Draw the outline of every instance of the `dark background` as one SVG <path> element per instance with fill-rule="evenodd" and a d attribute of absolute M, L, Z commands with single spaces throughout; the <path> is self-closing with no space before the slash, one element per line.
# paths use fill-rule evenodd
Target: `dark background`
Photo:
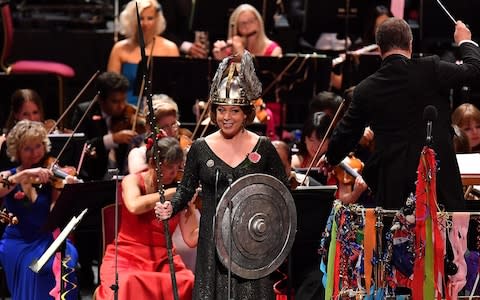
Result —
<path fill-rule="evenodd" d="M 12 1 L 15 25 L 14 45 L 9 61 L 24 59 L 51 60 L 61 62 L 72 66 L 77 74 L 74 78 L 65 80 L 65 108 L 97 70 L 105 71 L 114 36 L 107 26 L 113 15 L 113 1 L 49 0 L 26 0 L 24 1 Z M 284 47 L 285 52 L 297 52 L 312 53 L 312 49 L 297 43 L 300 38 L 314 42 L 316 37 L 322 32 L 337 28 L 340 35 L 345 33 L 344 20 L 337 18 L 335 11 L 345 6 L 345 0 L 329 1 L 306 0 L 302 1 L 284 1 L 285 14 L 290 20 L 291 28 L 277 28 L 272 17 L 278 10 L 273 0 L 266 1 L 247 1 L 257 7 L 261 13 L 265 10 L 267 33 Z M 452 46 L 454 25 L 439 7 L 435 0 L 406 0 L 405 18 L 411 23 L 415 38 L 414 45 L 417 52 L 436 53 L 450 60 L 455 59 L 456 49 Z M 15 89 L 28 87 L 36 89 L 42 97 L 45 103 L 47 119 L 58 117 L 57 85 L 55 76 L 11 76 L 1 75 L 0 83 L 0 124 L 4 124 L 8 109 L 9 98 Z M 211 0 L 198 0 L 193 20 L 193 29 L 206 29 L 210 31 L 211 44 L 218 38 L 226 38 L 228 14 L 241 2 L 236 0 L 217 1 Z M 456 18 L 464 20 L 470 27 L 475 37 L 480 31 L 480 23 L 473 15 L 480 10 L 480 2 L 473 0 L 442 0 L 444 4 Z M 358 7 L 358 16 L 350 21 L 349 35 L 358 35 L 363 28 L 365 11 L 377 4 L 390 5 L 389 0 L 350 0 L 350 7 Z M 287 111 L 285 121 L 292 123 L 301 123 L 296 111 L 302 111 L 312 95 L 301 92 L 297 98 L 291 97 L 279 100 L 291 103 L 291 112 Z M 202 77 L 196 78 L 194 72 L 179 85 L 175 86 L 175 90 L 188 89 L 193 80 L 204 84 L 203 90 L 208 92 L 208 78 Z M 183 122 L 193 122 L 191 108 L 196 99 L 185 99 L 180 107 Z M 467 100 L 476 103 L 478 98 L 475 91 L 478 89 L 474 86 L 459 102 Z M 293 18 L 303 9 L 305 20 L 300 27 Z M 94 96 L 93 86 L 81 97 L 80 102 L 89 100 Z M 175 70 L 171 69 L 166 73 L 162 73 L 164 77 L 173 76 Z M 295 2 L 300 3 L 295 12 L 290 6 Z M 92 15 L 97 16 L 96 21 L 87 23 L 92 20 Z M 38 7 L 34 10 L 28 10 L 27 7 Z M 267 101 L 278 101 L 270 97 Z M 119 1 L 122 6 L 127 1 Z M 204 92 L 196 98 L 205 96 Z M 216 70 L 208 70 L 210 74 Z"/>

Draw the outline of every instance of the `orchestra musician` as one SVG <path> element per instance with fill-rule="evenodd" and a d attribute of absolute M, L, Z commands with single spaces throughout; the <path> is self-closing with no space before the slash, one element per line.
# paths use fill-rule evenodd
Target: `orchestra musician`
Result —
<path fill-rule="evenodd" d="M 44 227 L 46 225 L 49 214 L 60 194 L 59 186 L 53 186 L 53 172 L 44 162 L 50 149 L 50 143 L 43 123 L 26 120 L 17 122 L 7 136 L 7 153 L 16 162 L 18 166 L 0 173 L 0 197 L 3 197 L 6 208 L 18 218 L 18 224 L 7 226 L 0 242 L 0 262 L 5 273 L 7 284 L 13 299 L 23 299 L 27 300 L 59 298 L 60 286 L 60 271 L 58 257 L 52 256 L 39 274 L 34 272 L 28 267 L 32 262 L 40 258 L 60 232 L 47 232 Z M 66 257 L 69 258 L 67 265 L 71 272 L 67 277 L 68 281 L 76 284 L 75 270 L 78 257 L 75 247 L 67 239 L 66 246 Z M 67 299 L 78 299 L 78 290 L 74 287 L 67 295 Z M 64 179 L 68 183 L 75 183 L 75 178 L 69 175 Z"/>
<path fill-rule="evenodd" d="M 456 125 L 465 132 L 468 138 L 469 145 L 471 149 L 471 152 L 480 152 L 480 111 L 474 104 L 468 103 L 463 103 L 454 110 L 452 114 L 452 124 Z"/>
<path fill-rule="evenodd" d="M 98 100 L 87 113 L 90 102 L 80 103 L 75 109 L 72 119 L 72 129 L 79 123 L 83 115 L 87 112 L 77 131 L 84 133 L 88 141 L 90 155 L 86 158 L 81 171 L 80 170 L 81 177 L 87 180 L 99 180 L 107 177 L 107 172 L 108 168 L 118 168 L 120 175 L 127 174 L 126 163 L 129 146 L 138 134 L 137 132 L 127 128 L 115 128 L 118 123 L 124 124 L 125 118 L 132 117 L 124 115 L 130 111 L 131 106 L 127 103 L 127 90 L 129 85 L 128 81 L 123 75 L 112 72 L 103 72 L 97 79 Z M 133 124 L 126 124 L 130 126 Z"/>
<path fill-rule="evenodd" d="M 163 224 L 156 219 L 153 211 L 155 204 L 160 198 L 158 191 L 156 165 L 154 158 L 155 149 L 152 143 L 147 143 L 146 154 L 148 161 L 148 168 L 138 173 L 127 175 L 122 182 L 121 224 L 118 236 L 118 248 L 113 242 L 107 246 L 100 269 L 101 284 L 95 295 L 95 299 L 114 299 L 113 291 L 110 287 L 115 283 L 115 264 L 118 259 L 119 287 L 118 299 L 172 299 L 172 289 L 166 243 Z M 175 181 L 178 170 L 183 166 L 183 152 L 179 145 L 178 140 L 172 137 L 163 137 L 157 142 L 161 164 L 161 184 L 168 185 Z M 195 247 L 198 239 L 198 222 L 192 200 L 186 209 L 167 222 L 171 233 L 179 226 L 184 242 L 190 247 Z M 194 277 L 192 272 L 187 268 L 179 255 L 175 253 L 173 257 L 179 299 L 191 299 Z M 175 188 L 169 188 L 164 190 L 165 199 L 170 199 L 175 192 Z M 119 255 L 115 257 L 116 250 Z"/>
<path fill-rule="evenodd" d="M 265 34 L 264 23 L 263 19 L 256 8 L 249 4 L 241 4 L 233 11 L 229 18 L 228 39 L 227 41 L 221 40 L 214 43 L 212 52 L 215 59 L 220 60 L 232 54 L 238 53 L 242 54 L 245 49 L 256 56 L 282 56 L 282 49 L 278 43 L 269 39 Z"/>
<path fill-rule="evenodd" d="M 107 67 L 107 71 L 123 74 L 128 80 L 130 85 L 128 91 L 128 103 L 137 105 L 137 98 L 134 92 L 136 86 L 138 63 L 141 59 L 140 49 L 137 32 L 137 25 L 136 4 L 138 4 L 141 25 L 145 43 L 145 51 L 147 55 L 156 56 L 180 56 L 179 51 L 175 43 L 161 36 L 167 25 L 163 13 L 162 8 L 156 0 L 131 0 L 125 7 L 120 16 L 120 32 L 127 37 L 115 43 L 111 51 Z"/>
<path fill-rule="evenodd" d="M 412 59 L 412 33 L 408 24 L 403 19 L 391 18 L 382 23 L 377 30 L 376 39 L 380 48 L 383 62 L 379 70 L 355 87 L 352 102 L 343 118 L 336 127 L 330 140 L 326 156 L 322 158 L 321 165 L 331 166 L 337 165 L 358 142 L 363 134 L 365 127 L 368 123 L 375 134 L 375 149 L 365 167 L 363 175 L 374 194 L 376 205 L 388 209 L 398 209 L 403 206 L 410 193 L 414 193 L 420 154 L 426 140 L 426 123 L 423 119 L 424 108 L 428 105 L 434 105 L 438 112 L 438 118 L 434 122 L 432 133 L 434 150 L 441 165 L 437 175 L 437 199 L 439 204 L 443 204 L 447 211 L 462 210 L 465 205 L 462 190 L 462 185 L 453 147 L 448 90 L 466 84 L 477 82 L 480 78 L 480 52 L 477 44 L 471 41 L 471 32 L 462 21 L 456 21 L 454 39 L 458 45 L 463 61 L 462 66 L 442 61 L 436 56 Z"/>
<path fill-rule="evenodd" d="M 6 135 L 18 121 L 24 120 L 39 121 L 44 122 L 44 116 L 43 103 L 41 98 L 37 92 L 31 89 L 18 89 L 12 94 L 10 102 L 10 111 L 4 130 L 4 134 L 0 138 L 0 170 L 8 169 L 16 166 L 7 155 L 6 150 Z"/>
<path fill-rule="evenodd" d="M 152 102 L 158 129 L 162 132 L 163 135 L 178 138 L 179 136 L 178 107 L 171 97 L 164 94 L 161 94 L 152 96 Z M 144 142 L 143 144 L 130 150 L 128 157 L 128 167 L 129 173 L 133 174 L 146 169 L 148 166 L 145 153 L 146 146 Z M 152 131 L 148 130 L 149 134 Z"/>
<path fill-rule="evenodd" d="M 127 154 L 133 140 L 138 136 L 137 132 L 132 130 L 129 123 L 125 119 L 132 119 L 131 110 L 127 101 L 128 80 L 121 74 L 110 72 L 105 72 L 97 77 L 96 86 L 98 93 L 95 103 L 87 102 L 81 103 L 76 107 L 72 117 L 72 129 L 84 118 L 77 130 L 84 133 L 87 140 L 88 149 L 79 175 L 86 181 L 109 179 L 108 168 L 118 168 L 118 174 L 123 175 L 127 173 Z M 79 231 L 75 233 L 76 243 L 80 256 L 79 282 L 82 288 L 93 288 L 94 275 L 91 268 L 93 260 L 98 256 L 98 252 L 94 246 L 98 239 L 92 240 L 90 232 Z M 100 220 L 99 211 L 95 214 L 90 213 L 91 219 Z M 121 128 L 124 124 L 129 125 L 129 128 Z M 113 127 L 119 127 L 117 131 L 113 131 Z M 122 126 L 113 126 L 118 123 Z M 91 109 L 87 108 L 92 104 Z"/>
<path fill-rule="evenodd" d="M 327 173 L 325 178 L 323 172 L 316 166 L 322 156 L 327 150 L 330 137 L 328 129 L 331 124 L 332 120 L 328 115 L 322 112 L 316 112 L 309 117 L 305 123 L 303 128 L 301 141 L 299 145 L 299 149 L 298 153 L 293 155 L 292 160 L 292 169 L 304 169 L 309 168 L 311 164 L 316 170 L 316 176 L 314 176 L 315 172 L 310 172 L 304 182 L 303 177 L 297 175 L 298 179 L 303 178 L 299 181 L 299 185 L 313 185 L 317 182 L 324 185 L 335 185 L 339 188 L 336 197 L 344 203 L 353 203 L 357 201 L 365 190 L 368 188 L 362 176 L 358 176 L 354 178 L 347 176 L 343 170 L 337 169 Z M 359 174 L 361 171 L 360 166 L 353 166 Z M 310 176 L 316 181 L 310 182 Z"/>
<path fill-rule="evenodd" d="M 286 143 L 282 141 L 277 140 L 272 142 L 272 144 L 275 148 L 281 160 L 283 165 L 290 184 L 290 189 L 294 189 L 300 185 L 301 185 L 304 180 L 305 175 L 294 171 L 291 166 L 291 162 L 290 147 Z M 321 184 L 310 176 L 305 179 L 304 186 L 317 186 Z"/>

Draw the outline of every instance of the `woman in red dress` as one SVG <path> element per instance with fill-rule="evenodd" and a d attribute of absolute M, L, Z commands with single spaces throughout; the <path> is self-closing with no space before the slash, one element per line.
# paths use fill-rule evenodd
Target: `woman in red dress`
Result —
<path fill-rule="evenodd" d="M 148 169 L 140 173 L 127 175 L 122 182 L 122 187 L 121 224 L 118 236 L 118 256 L 117 267 L 119 286 L 118 299 L 173 299 L 173 294 L 163 224 L 155 218 L 154 209 L 155 203 L 160 200 L 156 180 L 155 164 L 152 156 L 153 148 L 151 143 L 147 143 L 147 159 L 149 163 Z M 171 137 L 165 137 L 158 141 L 161 162 L 162 184 L 169 184 L 175 181 L 177 173 L 183 162 L 183 153 L 176 139 Z M 113 243 L 107 246 L 100 270 L 101 284 L 96 293 L 96 299 L 113 299 L 114 294 L 110 286 L 115 283 L 115 248 Z M 169 228 L 171 235 L 179 223 L 183 238 L 188 246 L 195 247 L 198 239 L 198 222 L 194 213 L 192 213 L 193 207 L 188 208 L 176 217 L 169 220 Z M 176 254 L 174 249 L 174 262 L 179 299 L 191 299 L 194 277 L 193 273 L 186 268 L 180 256 Z M 175 192 L 175 188 L 164 189 L 166 199 L 171 199 Z"/>

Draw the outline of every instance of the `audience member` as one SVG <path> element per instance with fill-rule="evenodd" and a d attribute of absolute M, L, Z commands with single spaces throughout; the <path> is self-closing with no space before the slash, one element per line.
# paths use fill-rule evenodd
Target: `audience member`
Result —
<path fill-rule="evenodd" d="M 141 27 L 144 37 L 146 54 L 154 56 L 179 56 L 179 51 L 175 43 L 161 36 L 166 27 L 166 24 L 161 7 L 156 0 L 131 0 L 120 14 L 120 32 L 127 38 L 115 43 L 111 51 L 107 67 L 107 71 L 119 73 L 123 74 L 129 81 L 128 98 L 128 103 L 137 105 L 137 98 L 134 90 L 137 86 L 141 86 L 137 82 L 137 74 L 138 64 L 141 60 L 140 45 L 139 47 L 136 7 L 138 5 Z"/>
<path fill-rule="evenodd" d="M 242 54 L 245 49 L 249 51 L 252 54 L 258 56 L 282 56 L 282 49 L 277 43 L 271 40 L 266 36 L 264 26 L 263 20 L 259 12 L 252 5 L 246 4 L 242 4 L 235 9 L 230 16 L 229 22 L 230 26 L 228 29 L 228 40 L 215 41 L 212 52 L 215 59 L 220 60 L 232 54 Z"/>

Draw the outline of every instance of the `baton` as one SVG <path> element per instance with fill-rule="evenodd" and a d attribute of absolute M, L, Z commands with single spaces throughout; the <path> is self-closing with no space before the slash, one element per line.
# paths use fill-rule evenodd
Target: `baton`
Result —
<path fill-rule="evenodd" d="M 455 19 L 446 8 L 440 1 L 441 0 L 436 0 L 436 1 L 439 5 L 449 17 L 453 22 L 455 24 L 456 24 L 456 20 Z"/>

